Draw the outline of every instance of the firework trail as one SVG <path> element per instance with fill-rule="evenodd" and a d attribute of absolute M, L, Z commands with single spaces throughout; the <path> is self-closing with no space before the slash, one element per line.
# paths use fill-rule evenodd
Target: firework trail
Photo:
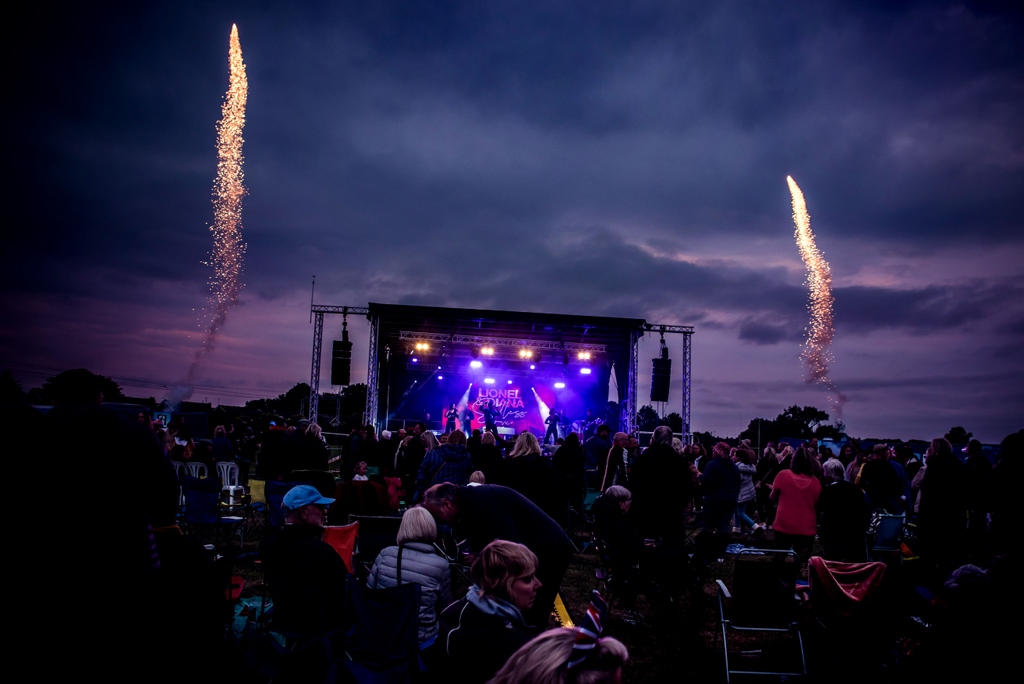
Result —
<path fill-rule="evenodd" d="M 810 322 L 802 356 L 809 373 L 808 382 L 820 382 L 829 392 L 829 402 L 837 416 L 841 417 L 846 398 L 836 387 L 829 377 L 829 364 L 831 360 L 830 346 L 834 336 L 833 315 L 833 298 L 831 288 L 831 274 L 829 265 L 816 246 L 803 194 L 791 176 L 786 176 L 792 198 L 793 216 L 795 227 L 795 239 L 807 271 L 806 281 L 809 289 L 809 304 Z"/>
<path fill-rule="evenodd" d="M 218 172 L 213 187 L 214 222 L 210 227 L 214 243 L 208 264 L 214 272 L 209 281 L 210 296 L 203 317 L 208 317 L 204 339 L 199 349 L 195 350 L 185 380 L 172 390 L 172 398 L 179 401 L 191 395 L 193 381 L 200 362 L 213 348 L 218 333 L 226 319 L 228 309 L 237 302 L 239 292 L 242 287 L 241 277 L 245 247 L 241 234 L 242 227 L 241 218 L 242 200 L 245 195 L 242 146 L 248 85 L 237 28 L 234 24 L 230 35 L 229 58 L 230 81 L 221 109 L 222 115 L 217 127 Z"/>

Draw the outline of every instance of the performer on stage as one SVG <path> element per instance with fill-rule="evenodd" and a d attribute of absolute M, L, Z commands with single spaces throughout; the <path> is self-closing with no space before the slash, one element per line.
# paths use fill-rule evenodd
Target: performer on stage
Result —
<path fill-rule="evenodd" d="M 457 420 L 459 413 L 454 403 L 452 403 L 445 416 L 446 419 L 445 424 L 445 434 L 449 434 L 455 430 L 457 426 Z"/>
<path fill-rule="evenodd" d="M 557 427 L 560 420 L 560 415 L 557 410 L 552 409 L 544 422 L 548 426 L 543 440 L 543 444 L 548 444 L 548 438 L 551 437 L 551 443 L 555 443 L 558 438 L 558 432 Z"/>
<path fill-rule="evenodd" d="M 602 424 L 604 422 L 599 418 L 594 416 L 593 411 L 589 407 L 586 411 L 586 415 L 583 420 L 584 424 L 584 438 L 588 439 L 594 435 L 598 425 Z"/>
<path fill-rule="evenodd" d="M 495 421 L 496 413 L 493 401 L 488 401 L 481 411 L 482 412 L 485 424 L 485 431 L 497 434 L 497 429 Z"/>
<path fill-rule="evenodd" d="M 462 430 L 466 433 L 468 438 L 472 436 L 472 422 L 474 418 L 474 411 L 468 403 L 462 410 L 460 418 Z"/>

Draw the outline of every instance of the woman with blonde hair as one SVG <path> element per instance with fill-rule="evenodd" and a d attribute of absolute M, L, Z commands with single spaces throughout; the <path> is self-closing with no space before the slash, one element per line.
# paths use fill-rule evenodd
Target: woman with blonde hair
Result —
<path fill-rule="evenodd" d="M 509 458 L 516 458 L 532 454 L 541 454 L 541 449 L 539 441 L 530 431 L 526 431 L 520 434 L 512 451 L 509 455 Z"/>
<path fill-rule="evenodd" d="M 427 453 L 439 448 L 440 445 L 434 433 L 428 430 L 428 431 L 423 432 L 420 438 L 424 446 Z"/>
<path fill-rule="evenodd" d="M 453 671 L 452 681 L 482 683 L 490 679 L 512 654 L 535 635 L 536 630 L 526 624 L 522 613 L 532 607 L 541 584 L 535 575 L 538 563 L 536 555 L 524 545 L 504 540 L 494 540 L 475 557 L 470 570 L 471 585 L 465 598 L 450 605 L 441 615 L 441 629 L 438 639 L 438 647 L 448 658 Z"/>
<path fill-rule="evenodd" d="M 451 602 L 450 583 L 450 571 L 448 561 L 436 552 L 433 542 L 437 539 L 437 527 L 433 516 L 424 508 L 414 507 L 403 515 L 397 536 L 397 545 L 384 548 L 374 562 L 367 581 L 369 589 L 388 588 L 410 583 L 419 584 L 421 588 L 418 635 L 420 644 L 424 647 L 432 643 L 438 632 L 437 615 Z"/>

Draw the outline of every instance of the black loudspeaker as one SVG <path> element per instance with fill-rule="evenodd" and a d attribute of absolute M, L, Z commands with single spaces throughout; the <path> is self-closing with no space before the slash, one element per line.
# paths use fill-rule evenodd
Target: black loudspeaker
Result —
<path fill-rule="evenodd" d="M 347 332 L 346 330 L 341 341 L 333 341 L 332 346 L 331 375 L 331 385 L 348 386 L 350 383 L 351 359 L 352 344 L 347 338 Z"/>
<path fill-rule="evenodd" d="M 654 358 L 653 365 L 650 398 L 651 402 L 668 402 L 671 376 L 671 359 L 667 358 Z"/>

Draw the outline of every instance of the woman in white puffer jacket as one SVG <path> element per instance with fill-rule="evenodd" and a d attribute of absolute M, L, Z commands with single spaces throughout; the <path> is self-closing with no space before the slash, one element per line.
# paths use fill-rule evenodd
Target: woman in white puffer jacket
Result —
<path fill-rule="evenodd" d="M 448 561 L 436 552 L 433 543 L 437 537 L 437 528 L 433 517 L 425 508 L 415 507 L 404 513 L 397 537 L 398 545 L 383 549 L 373 563 L 367 584 L 370 589 L 395 587 L 401 584 L 415 583 L 421 586 L 421 600 L 419 614 L 418 638 L 422 648 L 429 645 L 438 633 L 437 616 L 451 602 L 450 587 L 450 573 Z"/>

